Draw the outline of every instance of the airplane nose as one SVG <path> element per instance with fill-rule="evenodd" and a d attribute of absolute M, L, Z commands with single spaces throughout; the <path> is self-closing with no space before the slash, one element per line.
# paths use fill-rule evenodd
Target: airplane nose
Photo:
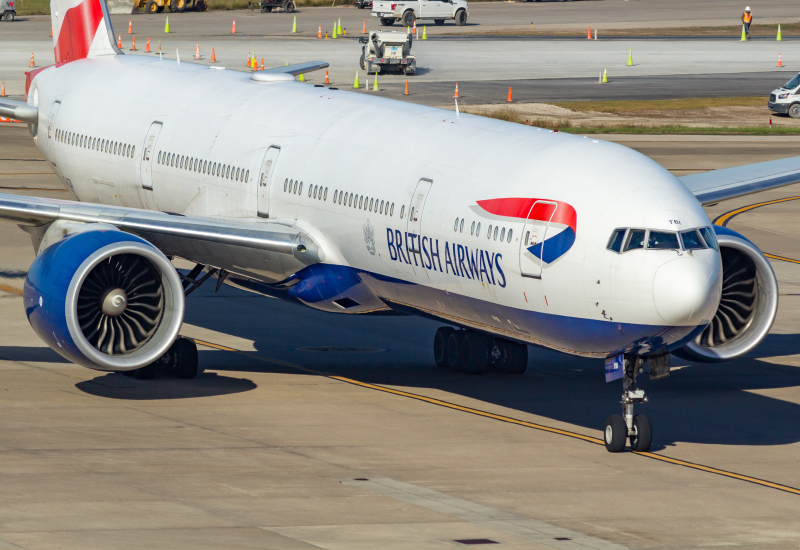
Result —
<path fill-rule="evenodd" d="M 697 258 L 684 256 L 673 260 L 659 267 L 654 277 L 653 292 L 655 306 L 659 315 L 669 324 L 682 326 L 698 324 L 711 321 L 718 307 L 721 294 L 721 269 L 718 261 L 707 262 Z"/>

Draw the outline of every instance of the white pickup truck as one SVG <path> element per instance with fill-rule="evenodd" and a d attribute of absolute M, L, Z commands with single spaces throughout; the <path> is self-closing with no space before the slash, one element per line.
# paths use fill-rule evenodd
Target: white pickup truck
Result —
<path fill-rule="evenodd" d="M 433 20 L 436 25 L 443 25 L 447 19 L 453 19 L 459 27 L 465 25 L 469 14 L 467 1 L 463 0 L 412 0 L 401 2 L 386 0 L 374 0 L 371 16 L 379 18 L 383 26 L 390 26 L 399 20 L 403 26 L 412 27 L 416 20 Z"/>

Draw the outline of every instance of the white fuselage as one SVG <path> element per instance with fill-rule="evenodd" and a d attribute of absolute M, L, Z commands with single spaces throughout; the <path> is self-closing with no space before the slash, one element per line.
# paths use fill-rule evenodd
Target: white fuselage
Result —
<path fill-rule="evenodd" d="M 379 302 L 522 341 L 587 356 L 604 356 L 632 345 L 646 348 L 676 341 L 712 318 L 719 301 L 721 267 L 717 250 L 637 250 L 618 255 L 606 248 L 614 228 L 645 228 L 672 231 L 712 225 L 699 203 L 675 177 L 640 153 L 612 143 L 401 102 L 293 82 L 253 82 L 249 74 L 148 57 L 115 55 L 77 61 L 42 71 L 34 79 L 28 101 L 37 100 L 41 118 L 35 142 L 64 183 L 82 201 L 208 217 L 250 218 L 265 223 L 283 220 L 301 227 L 323 247 L 327 265 L 351 267 Z M 478 202 L 509 198 L 540 199 L 575 209 L 576 221 L 574 244 L 563 255 L 546 265 L 521 256 L 521 238 L 532 229 L 524 217 L 493 214 L 480 207 Z M 162 124 L 153 148 L 150 188 L 143 187 L 143 148 L 154 121 Z M 270 147 L 278 148 L 267 183 L 259 189 L 265 156 Z M 210 174 L 214 165 L 234 168 L 234 176 Z M 47 126 L 54 101 L 61 101 L 52 129 Z M 96 143 L 111 142 L 111 152 L 100 151 Z M 482 224 L 479 236 L 470 229 Z"/>

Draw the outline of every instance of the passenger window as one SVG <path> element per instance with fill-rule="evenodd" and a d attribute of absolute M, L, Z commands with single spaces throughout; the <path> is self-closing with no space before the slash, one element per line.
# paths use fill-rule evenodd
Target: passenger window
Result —
<path fill-rule="evenodd" d="M 480 236 L 481 225 L 480 221 L 477 225 L 476 232 L 475 234 L 477 238 L 478 237 Z"/>
<path fill-rule="evenodd" d="M 511 243 L 512 237 L 513 229 L 509 229 L 508 233 L 507 242 L 510 243 Z"/>
<path fill-rule="evenodd" d="M 504 241 L 505 233 L 505 228 L 502 228 L 502 230 L 500 236 L 500 240 L 501 242 Z"/>
<path fill-rule="evenodd" d="M 310 194 L 313 194 L 313 198 L 317 199 L 317 187 L 315 184 L 313 187 L 313 192 L 310 191 Z"/>
<path fill-rule="evenodd" d="M 645 230 L 630 230 L 628 238 L 624 251 L 644 248 Z"/>
<path fill-rule="evenodd" d="M 403 219 L 404 215 L 404 204 L 401 208 L 400 217 L 400 219 Z"/>
<path fill-rule="evenodd" d="M 375 200 L 371 198 L 370 201 L 369 211 L 373 211 L 374 201 Z"/>
<path fill-rule="evenodd" d="M 491 224 L 488 228 L 487 234 L 487 238 L 490 239 L 491 239 L 492 230 L 492 226 Z"/>
<path fill-rule="evenodd" d="M 458 230 L 459 220 L 458 216 L 455 220 L 454 228 L 454 232 L 457 232 Z"/>
<path fill-rule="evenodd" d="M 132 159 L 135 155 L 135 146 L 132 146 L 131 151 L 131 157 Z"/>
<path fill-rule="evenodd" d="M 498 232 L 499 226 L 495 226 L 494 233 L 494 240 L 497 240 L 498 234 Z"/>
<path fill-rule="evenodd" d="M 474 234 L 476 223 L 474 220 L 471 225 L 471 235 L 475 235 Z"/>
<path fill-rule="evenodd" d="M 299 190 L 298 194 L 302 194 L 303 182 L 300 182 L 299 189 Z"/>
<path fill-rule="evenodd" d="M 680 247 L 678 241 L 677 234 L 670 232 L 654 231 L 652 230 L 649 232 L 647 248 L 650 249 L 679 249 Z"/>
<path fill-rule="evenodd" d="M 612 234 L 612 235 L 608 242 L 607 249 L 615 252 L 620 253 L 624 239 L 626 229 L 616 229 Z"/>
<path fill-rule="evenodd" d="M 681 238 L 684 249 L 688 250 L 701 249 L 705 248 L 704 244 L 698 234 L 695 230 L 688 230 L 680 233 Z"/>
<path fill-rule="evenodd" d="M 464 219 L 462 219 L 460 225 L 460 232 L 463 233 L 464 225 Z M 420 216 L 416 215 L 415 218 L 417 218 Z"/>
<path fill-rule="evenodd" d="M 324 190 L 323 199 L 325 202 L 327 199 L 327 193 L 328 189 L 327 186 Z"/>
<path fill-rule="evenodd" d="M 363 206 L 364 198 L 362 195 L 359 199 L 359 208 L 360 210 Z"/>
<path fill-rule="evenodd" d="M 249 180 L 249 170 L 247 170 L 245 174 L 245 182 L 246 184 Z"/>
<path fill-rule="evenodd" d="M 708 246 L 718 251 L 718 246 L 713 229 L 707 227 L 703 227 L 698 229 L 699 231 L 703 238 L 703 239 Z"/>

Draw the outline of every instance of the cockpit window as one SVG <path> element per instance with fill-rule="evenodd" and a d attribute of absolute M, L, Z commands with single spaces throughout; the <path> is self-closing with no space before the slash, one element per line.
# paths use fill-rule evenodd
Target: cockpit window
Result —
<path fill-rule="evenodd" d="M 644 248 L 645 235 L 646 231 L 638 229 L 632 229 L 629 233 L 628 239 L 625 247 L 625 251 Z"/>
<path fill-rule="evenodd" d="M 713 229 L 708 227 L 703 227 L 698 229 L 707 245 L 713 249 L 718 250 L 718 246 Z"/>
<path fill-rule="evenodd" d="M 649 232 L 647 248 L 650 249 L 681 249 L 678 241 L 677 234 L 670 232 L 654 231 L 652 230 Z"/>
<path fill-rule="evenodd" d="M 608 249 L 618 253 L 621 251 L 623 241 L 626 229 L 616 229 L 612 235 L 609 241 L 607 248 Z"/>
<path fill-rule="evenodd" d="M 680 233 L 681 239 L 683 244 L 683 248 L 687 250 L 703 249 L 705 246 L 703 242 L 699 236 L 696 230 L 688 230 Z"/>

